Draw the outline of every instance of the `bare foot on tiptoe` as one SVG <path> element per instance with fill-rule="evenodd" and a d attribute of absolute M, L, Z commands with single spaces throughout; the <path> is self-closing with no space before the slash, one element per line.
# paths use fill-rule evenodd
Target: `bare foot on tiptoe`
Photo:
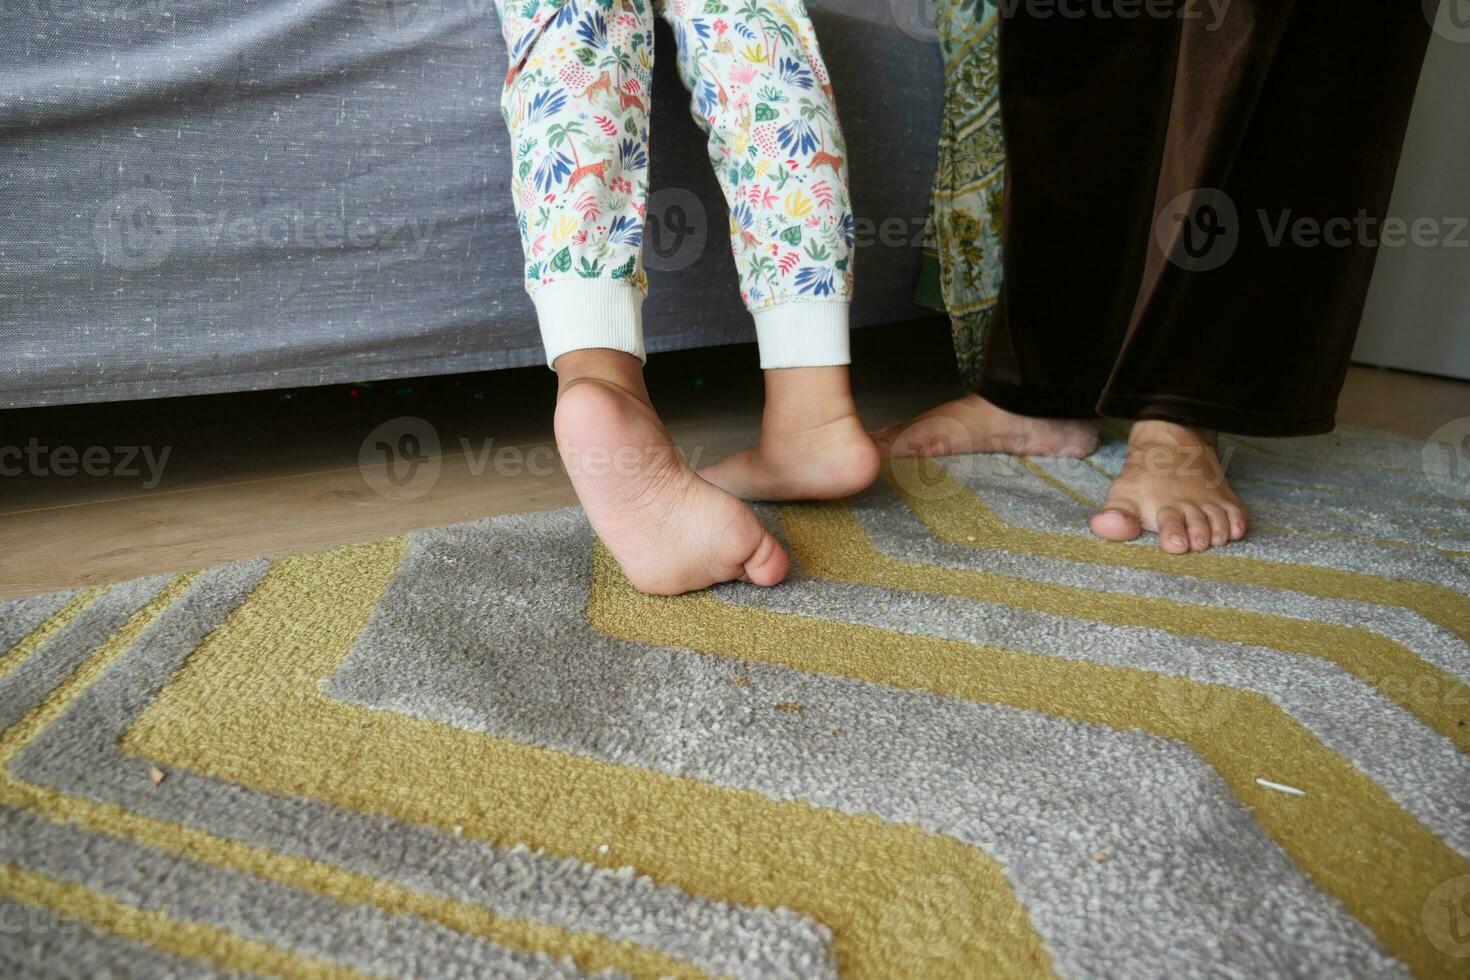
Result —
<path fill-rule="evenodd" d="M 1133 424 L 1124 468 L 1112 485 L 1102 510 L 1091 519 L 1091 530 L 1101 538 L 1116 541 L 1131 541 L 1145 530 L 1159 532 L 1161 549 L 1173 555 L 1205 551 L 1243 538 L 1247 529 L 1245 509 L 1227 483 L 1215 447 L 1215 434 L 1159 421 L 1142 421 Z"/>
<path fill-rule="evenodd" d="M 852 399 L 846 367 L 782 369 L 767 372 L 767 397 L 759 444 L 701 470 L 699 475 L 741 499 L 771 501 L 839 499 L 864 490 L 876 480 L 880 464 L 879 451 L 860 419 Z"/>
<path fill-rule="evenodd" d="M 789 557 L 746 505 L 697 476 L 682 458 L 649 404 L 618 384 L 596 378 L 567 381 L 560 394 L 554 420 L 559 450 L 591 525 L 634 587 L 649 594 L 673 596 L 739 578 L 764 587 L 779 584 L 788 573 Z"/>
<path fill-rule="evenodd" d="M 1085 421 L 1034 418 L 1010 413 L 973 393 L 939 406 L 908 422 L 885 427 L 874 434 L 884 454 L 893 458 L 999 453 L 1022 456 L 1044 456 L 1064 458 L 1084 458 L 1096 450 L 1099 440 L 1096 425 Z"/>

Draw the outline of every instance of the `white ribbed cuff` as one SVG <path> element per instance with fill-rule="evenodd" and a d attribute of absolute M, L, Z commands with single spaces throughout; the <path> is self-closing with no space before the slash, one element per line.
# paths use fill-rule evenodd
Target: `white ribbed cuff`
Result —
<path fill-rule="evenodd" d="M 848 365 L 850 361 L 849 320 L 850 304 L 844 301 L 828 302 L 806 302 L 796 301 L 764 309 L 753 313 L 763 369 L 772 369 Z"/>
<path fill-rule="evenodd" d="M 570 351 L 600 348 L 618 350 L 634 355 L 646 364 L 641 312 L 645 294 L 635 285 L 624 281 L 600 279 L 568 279 L 540 285 L 533 296 L 548 366 L 553 367 L 557 358 Z"/>

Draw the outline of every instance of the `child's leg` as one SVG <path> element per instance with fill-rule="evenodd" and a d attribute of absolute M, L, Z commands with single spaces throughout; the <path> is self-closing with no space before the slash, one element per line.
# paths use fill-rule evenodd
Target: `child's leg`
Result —
<path fill-rule="evenodd" d="M 761 499 L 837 498 L 864 488 L 876 477 L 879 455 L 858 417 L 847 379 L 854 223 L 848 190 L 846 153 L 826 70 L 801 0 L 770 0 L 762 4 L 727 5 L 707 13 L 707 0 L 659 0 L 660 11 L 678 38 L 681 75 L 693 96 L 693 114 L 708 133 L 710 158 L 730 205 L 733 248 L 745 300 L 754 315 L 768 395 L 760 445 L 702 471 L 704 477 L 741 497 Z"/>
<path fill-rule="evenodd" d="M 592 0 L 541 1 L 528 14 L 525 0 L 504 0 L 499 4 L 513 61 L 503 103 L 515 153 L 513 187 L 527 261 L 528 290 L 535 300 L 548 358 L 558 372 L 557 441 L 566 467 L 594 529 L 638 589 L 674 595 L 737 578 L 771 586 L 786 576 L 786 554 L 743 503 L 696 476 L 678 453 L 653 410 L 642 377 L 641 305 L 646 287 L 640 259 L 647 167 L 648 90 L 652 64 L 652 18 L 640 0 L 628 0 L 610 15 Z"/>
<path fill-rule="evenodd" d="M 647 193 L 648 92 L 652 66 L 653 24 L 651 14 L 606 14 L 591 0 L 497 0 L 512 63 L 501 103 L 513 154 L 512 190 L 526 261 L 526 287 L 536 306 L 549 365 L 570 349 L 605 348 L 644 358 L 641 311 L 647 284 L 640 258 Z"/>

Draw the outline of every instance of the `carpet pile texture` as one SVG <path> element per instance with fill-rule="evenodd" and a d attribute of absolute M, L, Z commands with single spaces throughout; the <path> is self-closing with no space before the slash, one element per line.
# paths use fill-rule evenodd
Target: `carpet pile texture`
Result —
<path fill-rule="evenodd" d="M 1226 443 L 1231 476 L 1256 521 L 1247 542 L 1204 555 L 1170 559 L 1150 541 L 1114 546 L 1090 538 L 1085 521 L 1123 456 L 1116 441 L 1078 463 L 983 457 L 894 464 L 874 490 L 847 502 L 760 509 L 794 555 L 793 580 L 771 591 L 738 584 L 669 601 L 631 591 L 576 510 L 513 516 L 330 551 L 21 600 L 0 607 L 0 975 L 404 977 L 887 977 L 1470 976 L 1470 515 L 1453 472 L 1435 472 L 1420 442 L 1350 430 L 1322 439 Z"/>

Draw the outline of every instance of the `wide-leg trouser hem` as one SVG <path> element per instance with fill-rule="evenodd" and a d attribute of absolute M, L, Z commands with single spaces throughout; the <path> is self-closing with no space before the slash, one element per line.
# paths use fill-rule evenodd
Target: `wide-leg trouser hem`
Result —
<path fill-rule="evenodd" d="M 1135 421 L 1150 420 L 1165 421 L 1191 428 L 1259 437 L 1293 437 L 1325 434 L 1334 430 L 1335 406 L 1327 406 L 1317 412 L 1298 414 L 1255 412 L 1226 404 L 1168 395 L 1137 395 L 1105 394 L 1095 403 L 1085 395 L 1017 386 L 982 379 L 977 391 L 979 395 L 1006 411 L 1034 418 L 1059 419 L 1090 419 L 1109 417 Z"/>
<path fill-rule="evenodd" d="M 1311 414 L 1293 413 L 1289 414 L 1249 411 L 1231 405 L 1171 396 L 1134 396 L 1105 394 L 1097 406 L 1098 415 L 1135 420 L 1159 420 L 1192 428 L 1248 436 L 1276 438 L 1321 435 L 1335 430 L 1336 405 Z"/>

